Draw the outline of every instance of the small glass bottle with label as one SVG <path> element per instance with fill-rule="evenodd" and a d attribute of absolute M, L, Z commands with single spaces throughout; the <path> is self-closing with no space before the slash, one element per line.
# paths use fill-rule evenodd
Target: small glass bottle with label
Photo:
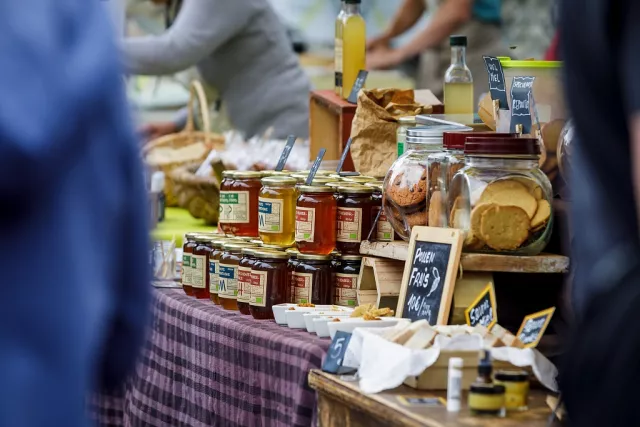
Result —
<path fill-rule="evenodd" d="M 262 187 L 259 198 L 259 233 L 260 237 L 265 244 L 274 244 L 286 246 L 290 246 L 294 244 L 295 240 L 295 208 L 297 196 L 296 186 L 296 179 L 289 177 L 270 177 L 262 179 Z"/>
<path fill-rule="evenodd" d="M 335 295 L 334 304 L 342 306 L 353 307 L 357 306 L 357 282 L 361 267 L 362 257 L 353 255 L 342 255 L 340 258 L 340 264 L 336 267 L 335 284 Z"/>
<path fill-rule="evenodd" d="M 192 277 L 191 262 L 191 257 L 193 253 L 193 249 L 197 246 L 195 239 L 198 233 L 186 233 L 183 246 L 183 257 L 181 273 L 181 281 L 184 292 L 189 296 L 193 296 L 193 290 L 191 286 Z"/>
<path fill-rule="evenodd" d="M 287 280 L 289 284 L 289 289 L 287 294 L 286 303 L 293 303 L 293 297 L 295 293 L 295 286 L 294 275 L 295 269 L 299 262 L 297 258 L 300 252 L 296 249 L 289 249 L 285 252 L 289 255 L 289 260 L 287 264 L 287 273 L 288 275 Z"/>
<path fill-rule="evenodd" d="M 211 237 L 202 235 L 198 235 L 195 239 L 197 246 L 193 249 L 193 253 L 191 256 L 191 262 L 192 278 L 191 285 L 193 292 L 193 296 L 199 299 L 209 299 L 209 256 L 212 251 L 211 242 Z"/>
<path fill-rule="evenodd" d="M 298 256 L 298 264 L 295 268 L 293 277 L 294 281 L 294 288 L 293 303 L 300 304 L 310 303 L 316 305 L 328 305 L 333 304 L 334 298 L 334 287 L 332 277 L 331 265 L 332 255 L 313 255 L 300 253 Z"/>
<path fill-rule="evenodd" d="M 360 252 L 360 243 L 364 240 L 366 240 L 372 226 L 373 189 L 365 186 L 342 186 L 338 188 L 339 195 L 337 202 L 337 250 L 344 255 L 352 254 L 357 256 Z"/>
<path fill-rule="evenodd" d="M 240 312 L 245 315 L 251 315 L 249 307 L 251 296 L 252 274 L 252 268 L 256 261 L 255 254 L 258 249 L 253 247 L 242 248 L 242 257 L 239 263 L 238 272 L 238 289 L 237 304 Z"/>
<path fill-rule="evenodd" d="M 250 313 L 256 319 L 274 319 L 272 308 L 274 305 L 282 304 L 287 302 L 287 295 L 289 292 L 289 285 L 287 268 L 287 264 L 289 260 L 289 254 L 280 251 L 258 250 L 255 254 L 256 259 L 252 269 L 250 297 Z"/>
<path fill-rule="evenodd" d="M 242 254 L 242 249 L 253 246 L 248 243 L 231 242 L 224 244 L 224 252 L 220 258 L 219 267 L 219 283 L 218 294 L 220 301 L 220 305 L 227 310 L 239 310 L 237 303 L 239 265 Z"/>
<path fill-rule="evenodd" d="M 226 171 L 223 174 L 224 179 L 220 190 L 220 210 L 219 221 L 224 232 L 230 235 L 244 237 L 258 237 L 258 212 L 259 194 L 262 187 L 261 181 L 262 173 L 254 171 L 236 171 L 232 172 Z"/>
<path fill-rule="evenodd" d="M 219 278 L 219 265 L 220 259 L 224 251 L 223 247 L 225 242 L 226 241 L 218 240 L 212 244 L 213 249 L 209 258 L 209 270 L 210 280 L 209 278 L 210 285 L 209 292 L 209 296 L 212 302 L 219 305 L 220 301 L 218 296 Z"/>
<path fill-rule="evenodd" d="M 301 186 L 296 208 L 296 230 L 295 239 L 298 250 L 303 253 L 319 254 L 326 255 L 331 253 L 335 248 L 336 244 L 336 230 L 337 204 L 334 194 L 334 190 L 328 186 Z"/>

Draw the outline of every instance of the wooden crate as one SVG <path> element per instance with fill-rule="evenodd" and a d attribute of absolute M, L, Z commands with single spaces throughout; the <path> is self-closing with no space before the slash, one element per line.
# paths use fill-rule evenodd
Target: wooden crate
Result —
<path fill-rule="evenodd" d="M 370 257 L 363 258 L 357 285 L 358 304 L 375 304 L 379 308 L 383 308 L 387 307 L 396 310 L 397 305 L 400 292 L 404 266 L 404 262 L 393 260 Z"/>
<path fill-rule="evenodd" d="M 314 160 L 321 148 L 327 149 L 323 160 L 339 160 L 345 145 L 350 136 L 352 123 L 357 106 L 348 102 L 335 94 L 333 90 L 317 90 L 310 93 L 310 160 Z M 343 171 L 354 171 L 354 165 L 349 153 L 343 166 Z"/>

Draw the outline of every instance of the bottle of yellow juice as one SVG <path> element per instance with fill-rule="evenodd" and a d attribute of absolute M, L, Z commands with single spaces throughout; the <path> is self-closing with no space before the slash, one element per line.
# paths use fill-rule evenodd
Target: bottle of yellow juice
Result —
<path fill-rule="evenodd" d="M 346 99 L 350 94 L 354 83 L 360 70 L 366 70 L 366 25 L 360 11 L 361 0 L 344 0 L 344 14 L 342 18 L 342 77 L 342 97 Z"/>
<path fill-rule="evenodd" d="M 467 40 L 466 36 L 454 35 L 450 37 L 451 55 L 451 64 L 446 71 L 444 81 L 444 101 L 446 114 L 468 114 L 472 115 L 474 111 L 474 101 L 473 78 L 471 73 L 466 64 L 466 52 Z"/>
<path fill-rule="evenodd" d="M 346 13 L 345 10 L 345 3 L 343 0 L 340 12 L 336 19 L 335 26 L 335 46 L 334 50 L 335 64 L 335 93 L 340 96 L 342 95 L 343 64 L 343 19 Z"/>

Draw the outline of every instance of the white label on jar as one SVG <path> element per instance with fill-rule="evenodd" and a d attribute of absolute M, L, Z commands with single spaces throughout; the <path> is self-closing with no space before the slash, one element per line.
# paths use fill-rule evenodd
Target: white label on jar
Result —
<path fill-rule="evenodd" d="M 282 233 L 283 215 L 283 207 L 284 203 L 282 200 L 274 199 L 259 198 L 259 202 L 258 217 L 259 221 L 258 228 L 260 233 Z"/>
<path fill-rule="evenodd" d="M 250 297 L 251 289 L 250 290 L 251 282 L 251 274 L 252 276 L 251 268 L 243 267 L 238 267 L 238 289 L 237 298 L 238 302 L 243 302 L 247 303 L 250 301 Z"/>
<path fill-rule="evenodd" d="M 230 265 L 219 264 L 219 288 L 218 292 L 219 296 L 229 299 L 237 299 L 238 287 L 238 267 Z"/>
<path fill-rule="evenodd" d="M 211 294 L 218 294 L 218 288 L 219 276 L 218 271 L 219 265 L 218 261 L 210 260 L 209 263 L 209 272 L 210 288 L 209 290 Z"/>
<path fill-rule="evenodd" d="M 243 191 L 235 192 L 233 191 L 220 191 L 219 216 L 219 223 L 249 223 L 249 214 L 250 210 L 249 201 L 249 191 Z"/>
<path fill-rule="evenodd" d="M 388 219 L 383 209 L 378 220 L 376 231 L 376 240 L 382 242 L 390 242 L 394 241 L 394 231 L 391 224 Z"/>
<path fill-rule="evenodd" d="M 355 307 L 357 304 L 357 299 L 356 292 L 358 275 L 350 274 L 336 273 L 336 280 L 335 289 L 336 287 L 335 304 L 337 305 Z"/>
<path fill-rule="evenodd" d="M 182 284 L 190 286 L 191 284 L 192 277 L 191 262 L 191 254 L 183 254 L 182 273 Z"/>
<path fill-rule="evenodd" d="M 295 242 L 314 242 L 315 230 L 315 208 L 310 208 L 296 207 L 296 225 Z"/>
<path fill-rule="evenodd" d="M 337 241 L 340 242 L 359 243 L 362 239 L 362 234 L 361 230 L 362 226 L 362 208 L 347 208 L 339 207 L 337 211 Z"/>
<path fill-rule="evenodd" d="M 251 276 L 250 297 L 250 305 L 262 307 L 266 307 L 266 301 L 267 297 L 266 293 L 267 289 L 267 271 L 254 271 Z"/>
<path fill-rule="evenodd" d="M 191 285 L 193 288 L 202 289 L 206 288 L 206 282 L 207 266 L 205 265 L 206 261 L 206 256 L 196 255 L 191 255 L 191 264 L 192 278 Z"/>
<path fill-rule="evenodd" d="M 312 289 L 313 283 L 313 275 L 309 273 L 297 273 L 297 272 L 293 274 L 294 286 L 294 299 L 293 303 L 299 304 L 311 302 Z"/>

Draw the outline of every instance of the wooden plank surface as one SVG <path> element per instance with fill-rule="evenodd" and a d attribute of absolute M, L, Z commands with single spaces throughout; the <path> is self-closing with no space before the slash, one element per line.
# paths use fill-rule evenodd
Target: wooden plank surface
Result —
<path fill-rule="evenodd" d="M 332 375 L 314 369 L 309 375 L 309 385 L 318 392 L 318 427 L 336 427 L 340 426 L 363 427 L 416 427 L 420 426 L 437 427 L 545 427 L 551 412 L 545 401 L 547 393 L 540 391 L 531 391 L 528 411 L 508 414 L 506 418 L 480 418 L 471 415 L 466 404 L 466 394 L 463 398 L 462 409 L 460 413 L 448 413 L 445 407 L 404 406 L 398 398 L 400 396 L 417 396 L 424 397 L 431 396 L 446 397 L 446 392 L 421 392 L 402 385 L 393 390 L 365 396 L 359 389 L 357 382 L 342 381 L 339 376 Z M 559 426 L 557 421 L 552 426 Z"/>
<path fill-rule="evenodd" d="M 518 256 L 474 253 L 462 253 L 461 264 L 463 271 L 476 271 L 522 273 L 568 273 L 570 259 L 565 256 L 544 253 L 536 256 Z M 360 250 L 361 254 L 405 261 L 408 253 L 408 242 L 375 242 L 363 241 Z"/>

